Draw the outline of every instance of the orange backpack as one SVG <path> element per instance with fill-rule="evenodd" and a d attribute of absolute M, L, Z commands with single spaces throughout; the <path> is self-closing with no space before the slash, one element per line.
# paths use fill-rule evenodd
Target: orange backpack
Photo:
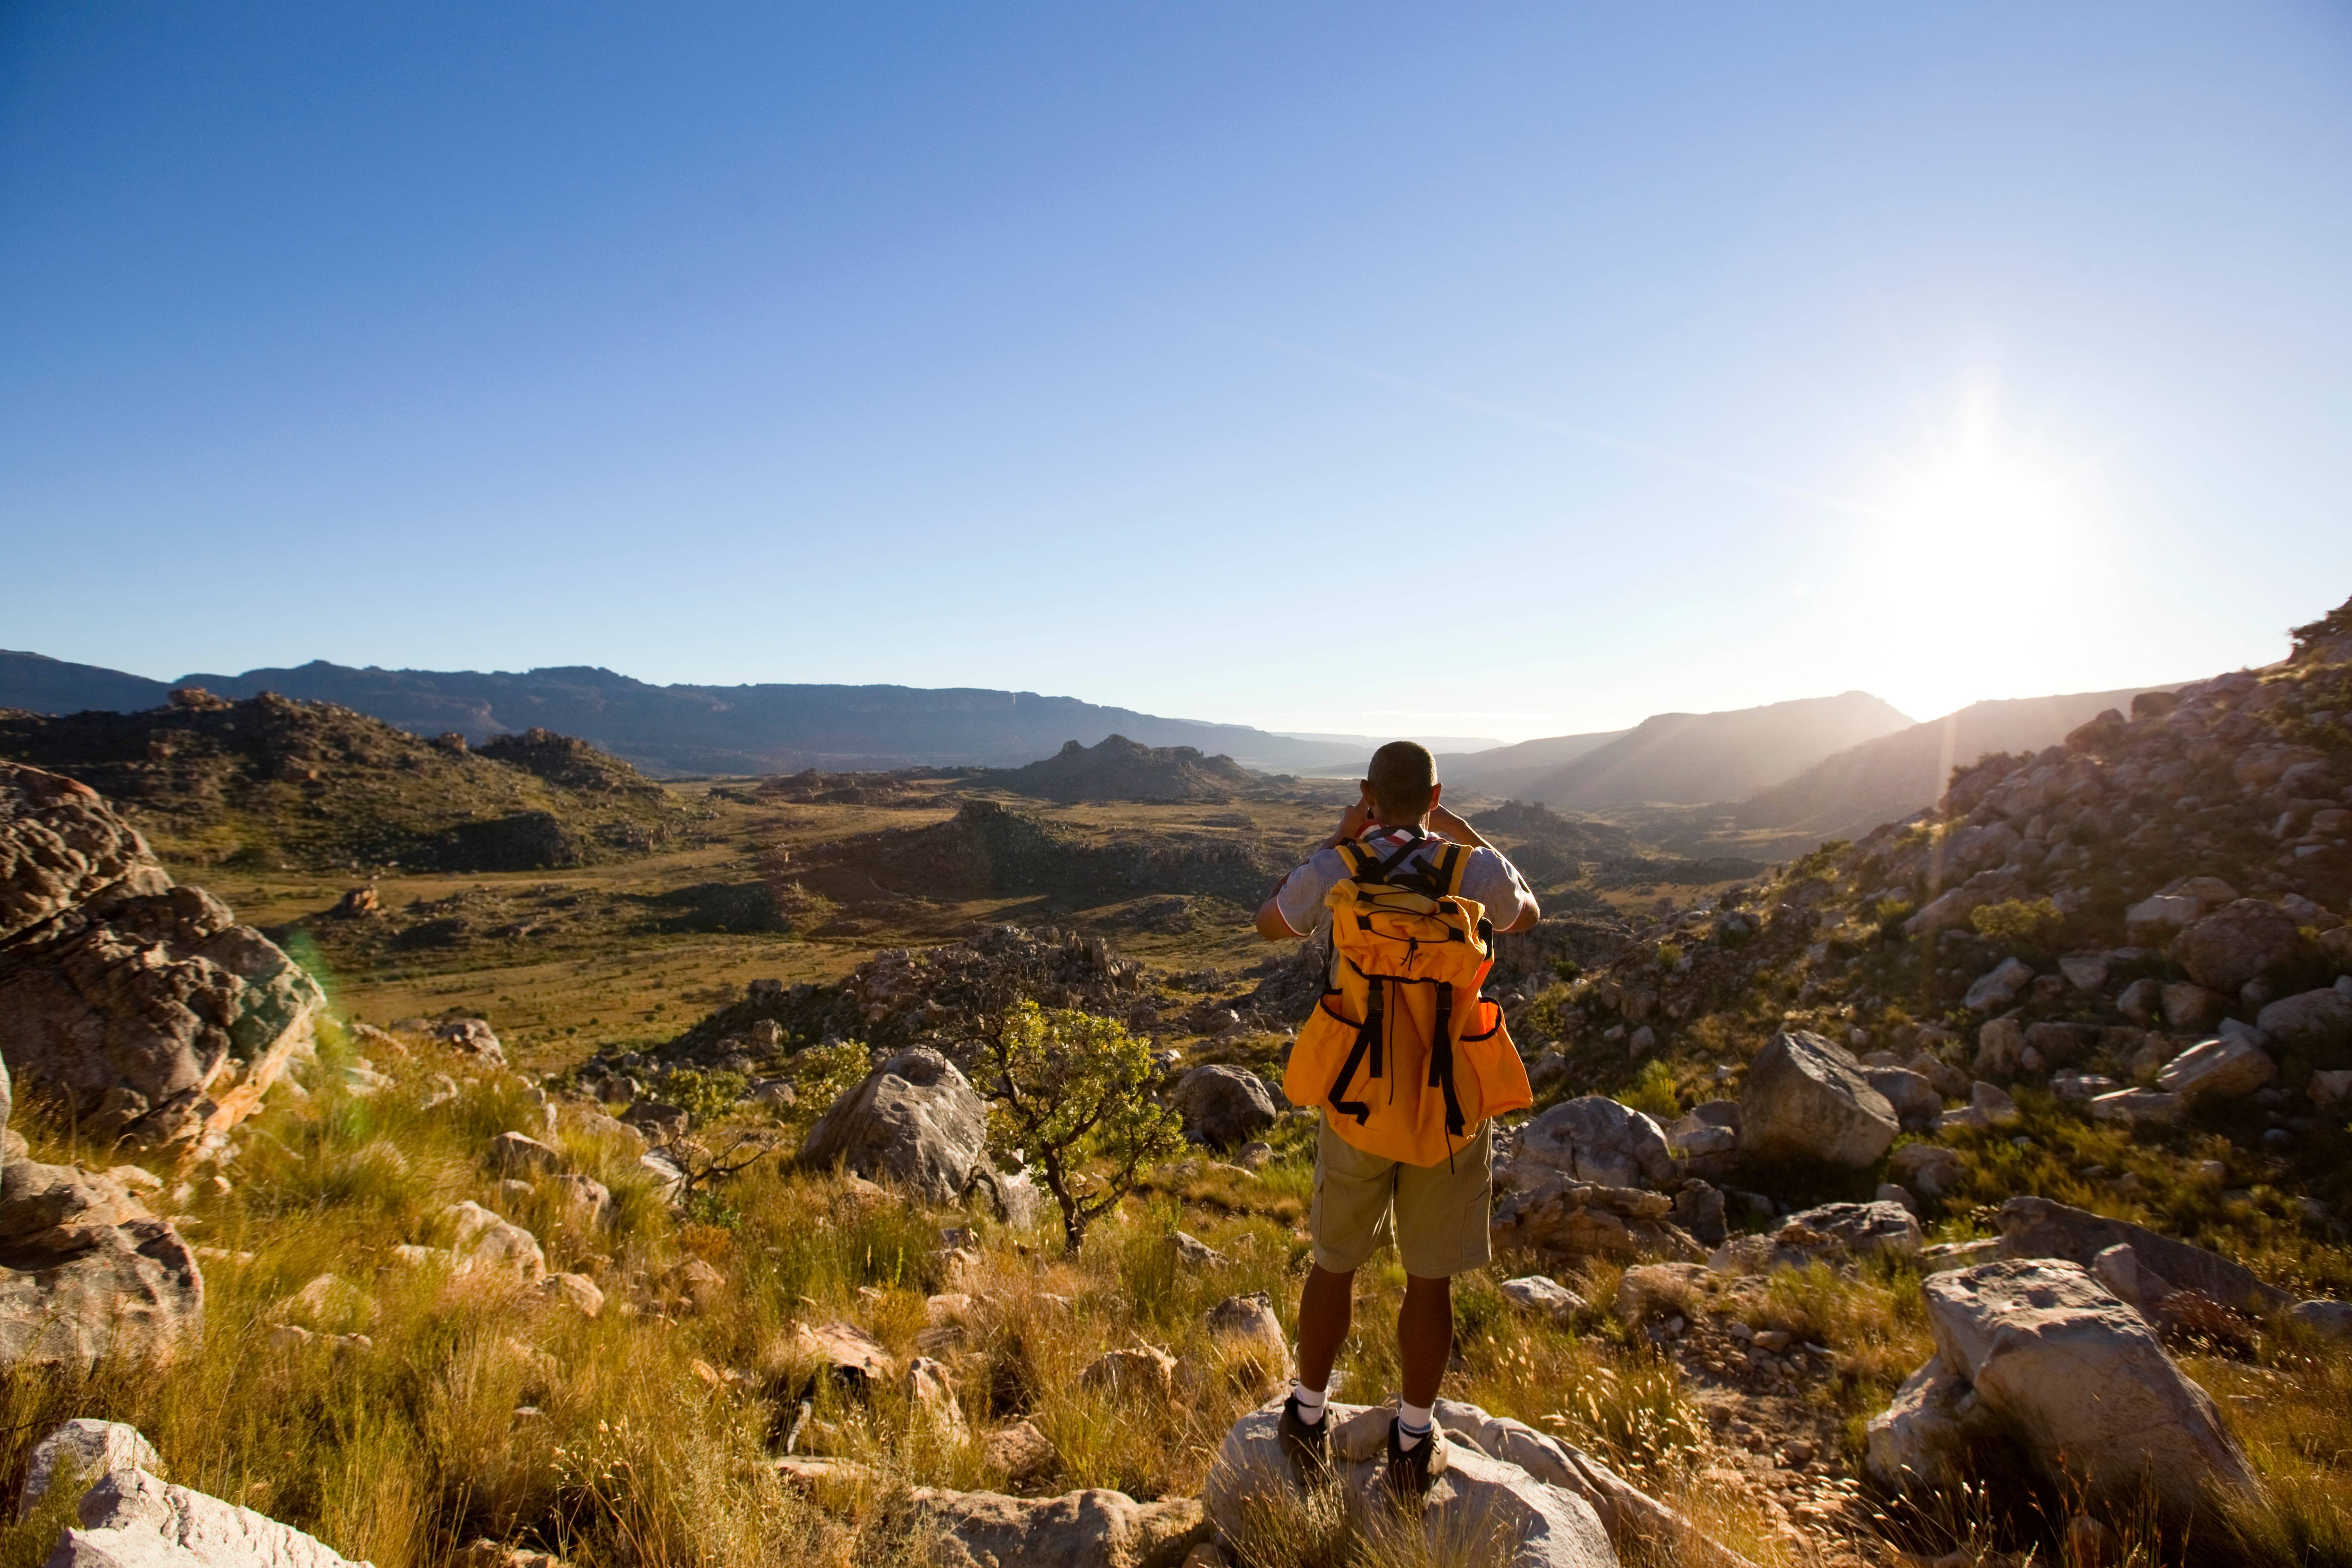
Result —
<path fill-rule="evenodd" d="M 1494 961 L 1493 931 L 1483 906 L 1458 892 L 1470 850 L 1448 842 L 1423 865 L 1412 864 L 1431 840 L 1418 834 L 1384 859 L 1360 841 L 1339 846 L 1351 870 L 1326 897 L 1332 916 L 1330 957 L 1325 992 L 1293 1047 L 1282 1086 L 1293 1103 L 1323 1106 L 1327 1121 L 1343 1140 L 1370 1153 L 1422 1167 L 1446 1163 L 1479 1124 L 1496 1114 L 1533 1104 L 1531 1089 L 1497 1005 L 1478 994 Z"/>

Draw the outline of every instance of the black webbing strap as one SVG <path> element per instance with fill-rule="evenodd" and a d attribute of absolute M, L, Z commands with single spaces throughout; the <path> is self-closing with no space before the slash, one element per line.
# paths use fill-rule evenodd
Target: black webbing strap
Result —
<path fill-rule="evenodd" d="M 1355 1041 L 1328 1094 L 1328 1101 L 1336 1111 L 1353 1116 L 1360 1126 L 1368 1121 L 1370 1106 L 1364 1101 L 1342 1099 L 1349 1085 L 1369 1053 L 1370 1059 L 1370 1078 L 1377 1079 L 1382 1075 L 1381 1037 L 1384 1030 L 1383 980 L 1370 976 L 1365 1016 L 1359 1027 Z"/>
<path fill-rule="evenodd" d="M 1455 1090 L 1451 1023 L 1452 986 L 1440 984 L 1436 996 L 1427 1087 L 1442 1088 L 1445 1110 L 1445 1126 L 1449 1138 L 1461 1138 L 1465 1130 L 1464 1117 Z"/>

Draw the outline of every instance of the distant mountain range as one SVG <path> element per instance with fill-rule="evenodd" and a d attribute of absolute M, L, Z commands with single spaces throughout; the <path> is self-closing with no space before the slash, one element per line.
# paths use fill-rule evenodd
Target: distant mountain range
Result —
<path fill-rule="evenodd" d="M 1743 799 L 1764 787 L 1789 779 L 1837 751 L 1909 727 L 1914 721 L 1876 697 L 1852 690 L 1834 697 L 1798 700 L 1736 711 L 1655 714 L 1630 731 L 1551 738 L 1444 759 L 1440 776 L 1458 790 L 1537 801 L 1559 810 L 1586 810 L 1646 805 L 1687 805 Z"/>
<path fill-rule="evenodd" d="M 651 772 L 668 775 L 871 770 L 924 764 L 1013 766 L 1053 756 L 1070 740 L 1092 746 L 1115 732 L 1150 746 L 1188 746 L 1258 768 L 1312 773 L 1360 768 L 1374 744 L 1368 737 L 1299 740 L 1250 727 L 1170 719 L 1058 697 L 989 689 L 825 685 L 656 686 L 597 668 L 562 667 L 512 673 L 356 668 L 323 662 L 230 674 L 194 673 L 167 683 L 31 653 L 0 651 L 0 706 L 61 714 L 89 709 L 133 711 L 160 706 L 173 688 L 194 686 L 236 700 L 264 692 L 340 704 L 422 736 L 457 731 L 471 742 L 540 726 L 584 739 Z"/>

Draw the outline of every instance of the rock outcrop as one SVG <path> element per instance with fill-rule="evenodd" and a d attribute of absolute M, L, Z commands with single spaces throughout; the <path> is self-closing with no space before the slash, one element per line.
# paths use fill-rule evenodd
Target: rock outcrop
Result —
<path fill-rule="evenodd" d="M 892 1179 L 932 1204 L 950 1203 L 963 1195 L 984 1167 L 986 1107 L 961 1071 L 938 1052 L 917 1047 L 891 1057 L 833 1104 L 808 1131 L 801 1152 L 803 1163 L 821 1167 L 838 1163 L 868 1179 Z"/>
<path fill-rule="evenodd" d="M 0 1049 L 21 1089 L 58 1098 L 93 1132 L 149 1144 L 195 1143 L 221 1134 L 253 1110 L 289 1060 L 307 1046 L 324 999 L 316 984 L 279 949 L 200 889 L 173 886 L 136 834 L 92 794 L 68 779 L 0 763 Z"/>
<path fill-rule="evenodd" d="M 110 1356 L 163 1362 L 201 1333 L 205 1289 L 194 1256 L 170 1223 L 151 1214 L 121 1179 L 14 1157 L 0 1167 L 0 1366 L 30 1363 L 86 1366 Z M 0 1070 L 0 1125 L 11 1105 L 6 1074 Z"/>

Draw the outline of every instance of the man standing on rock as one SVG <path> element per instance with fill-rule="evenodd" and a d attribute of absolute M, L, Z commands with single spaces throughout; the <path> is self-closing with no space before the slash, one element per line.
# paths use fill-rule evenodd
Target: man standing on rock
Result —
<path fill-rule="evenodd" d="M 1384 1242 L 1394 1240 L 1408 1279 L 1398 1327 L 1402 1391 L 1387 1441 L 1387 1484 L 1397 1499 L 1419 1500 L 1430 1485 L 1433 1406 L 1453 1345 L 1450 1277 L 1489 1260 L 1491 1116 L 1533 1103 L 1524 1071 L 1496 1005 L 1477 994 L 1492 962 L 1494 934 L 1528 930 L 1540 919 L 1537 901 L 1515 867 L 1460 817 L 1441 805 L 1433 755 L 1414 742 L 1394 742 L 1376 751 L 1356 802 L 1315 856 L 1290 872 L 1261 905 L 1255 929 L 1268 940 L 1294 940 L 1316 931 L 1329 911 L 1332 949 L 1324 994 L 1294 1045 L 1283 1086 L 1292 1101 L 1321 1109 L 1311 1215 L 1313 1264 L 1300 1299 L 1297 1383 L 1282 1411 L 1279 1437 L 1302 1486 L 1330 1474 L 1327 1392 L 1333 1363 L 1351 1325 L 1353 1274 Z"/>

